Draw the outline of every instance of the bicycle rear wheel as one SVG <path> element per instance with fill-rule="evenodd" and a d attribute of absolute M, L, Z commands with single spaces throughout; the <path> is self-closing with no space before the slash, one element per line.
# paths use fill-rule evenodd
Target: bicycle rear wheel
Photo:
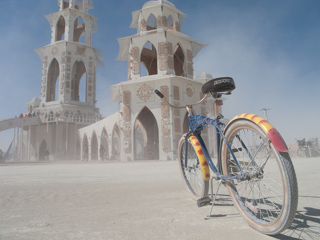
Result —
<path fill-rule="evenodd" d="M 300 157 L 304 157 L 302 158 L 306 157 L 306 152 L 305 148 L 299 147 L 297 151 L 297 155 Z"/>
<path fill-rule="evenodd" d="M 226 130 L 225 136 L 239 164 L 247 177 L 243 181 L 233 180 L 227 181 L 228 190 L 235 205 L 242 216 L 248 223 L 253 228 L 265 234 L 272 235 L 278 234 L 290 226 L 295 216 L 298 200 L 298 190 L 295 172 L 289 154 L 276 151 L 272 143 L 264 131 L 257 125 L 249 120 L 241 119 L 230 124 Z M 239 171 L 232 156 L 224 142 L 221 149 L 222 157 L 222 166 L 224 175 L 228 176 L 237 175 Z"/>
<path fill-rule="evenodd" d="M 198 154 L 194 146 L 190 140 L 186 141 L 184 137 L 180 141 L 178 150 L 179 152 L 179 165 L 183 180 L 188 190 L 191 194 L 193 199 L 196 200 L 206 197 L 208 195 L 209 181 L 204 180 L 199 159 Z M 187 143 L 187 151 L 185 154 L 185 146 Z"/>

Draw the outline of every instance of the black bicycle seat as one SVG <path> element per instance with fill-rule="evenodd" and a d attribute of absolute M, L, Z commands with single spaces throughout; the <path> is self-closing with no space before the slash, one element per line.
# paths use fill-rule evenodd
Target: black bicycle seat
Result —
<path fill-rule="evenodd" d="M 217 78 L 210 80 L 204 84 L 203 83 L 202 89 L 202 93 L 204 94 L 211 93 L 215 93 L 230 92 L 235 89 L 235 85 L 234 80 L 230 77 L 219 77 L 221 78 Z"/>

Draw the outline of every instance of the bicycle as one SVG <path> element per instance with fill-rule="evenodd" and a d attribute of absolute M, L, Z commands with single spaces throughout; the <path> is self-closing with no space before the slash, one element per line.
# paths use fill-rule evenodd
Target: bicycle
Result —
<path fill-rule="evenodd" d="M 312 156 L 310 146 L 311 146 L 310 143 L 311 143 L 310 141 L 306 142 L 304 137 L 302 140 L 297 140 L 298 147 L 297 154 L 300 158 L 301 157 L 305 158 L 310 157 Z"/>
<path fill-rule="evenodd" d="M 297 181 L 294 168 L 288 152 L 287 146 L 279 133 L 269 122 L 254 114 L 240 114 L 226 124 L 222 123 L 223 116 L 219 112 L 217 105 L 215 103 L 215 118 L 210 118 L 200 115 L 193 116 L 192 106 L 201 103 L 211 95 L 216 103 L 224 95 L 230 95 L 235 88 L 234 80 L 230 77 L 214 78 L 202 85 L 202 91 L 204 97 L 198 102 L 190 105 L 176 106 L 169 103 L 162 93 L 157 90 L 154 91 L 166 104 L 173 108 L 186 108 L 188 113 L 190 131 L 184 134 L 179 143 L 179 166 L 185 185 L 192 196 L 197 202 L 198 207 L 206 206 L 211 204 L 210 212 L 206 219 L 209 219 L 221 184 L 227 187 L 234 204 L 242 216 L 253 229 L 268 235 L 276 235 L 283 231 L 291 225 L 296 213 L 298 201 L 298 192 Z M 216 129 L 216 136 L 217 164 L 214 163 L 201 136 L 201 131 L 210 124 Z M 213 193 L 213 179 L 218 181 L 217 190 Z M 210 182 L 211 184 L 210 195 L 208 195 Z M 211 177 L 210 168 L 213 173 Z"/>

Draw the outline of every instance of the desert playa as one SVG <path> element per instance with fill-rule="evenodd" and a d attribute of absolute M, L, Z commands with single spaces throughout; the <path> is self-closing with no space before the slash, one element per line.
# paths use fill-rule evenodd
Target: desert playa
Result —
<path fill-rule="evenodd" d="M 79 239 L 201 239 L 228 239 L 232 238 L 243 239 L 320 239 L 320 195 L 319 180 L 320 158 L 293 158 L 298 179 L 299 189 L 299 206 L 293 225 L 281 235 L 273 237 L 263 235 L 251 229 L 238 214 L 230 199 L 226 188 L 222 187 L 218 197 L 218 202 L 213 211 L 214 216 L 208 220 L 204 220 L 209 211 L 209 206 L 198 208 L 185 188 L 180 175 L 177 161 L 100 162 L 86 162 L 74 161 L 60 162 L 6 163 L 0 165 L 0 239 L 8 240 Z"/>

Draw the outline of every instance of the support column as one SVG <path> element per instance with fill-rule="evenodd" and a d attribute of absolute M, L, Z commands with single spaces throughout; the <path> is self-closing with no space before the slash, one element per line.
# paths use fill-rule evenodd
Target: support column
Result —
<path fill-rule="evenodd" d="M 58 140 L 59 138 L 58 139 L 59 135 L 59 129 L 58 124 L 59 126 L 58 121 L 56 121 L 56 143 L 55 156 L 55 160 L 58 159 Z"/>
<path fill-rule="evenodd" d="M 77 159 L 77 141 L 75 141 L 74 144 L 74 159 Z M 80 159 L 83 160 L 82 153 L 83 149 L 82 148 L 82 144 L 80 141 Z M 77 139 L 77 123 L 75 123 L 75 137 L 74 139 L 78 140 Z"/>
<path fill-rule="evenodd" d="M 15 156 L 15 150 L 16 146 L 15 148 L 16 144 L 16 128 L 14 128 L 14 133 L 13 144 L 13 148 L 14 158 Z"/>
<path fill-rule="evenodd" d="M 88 141 L 88 161 L 91 161 L 91 143 L 92 142 Z M 89 143 L 90 143 L 90 144 L 89 145 Z"/>
<path fill-rule="evenodd" d="M 16 160 L 19 160 L 20 156 L 20 129 L 21 128 L 17 127 L 17 150 L 15 158 L 16 156 Z"/>
<path fill-rule="evenodd" d="M 31 136 L 30 138 L 31 133 L 30 135 L 31 130 L 31 126 L 28 127 L 27 136 L 27 140 L 26 149 L 27 161 L 30 161 L 30 142 Z"/>
<path fill-rule="evenodd" d="M 72 8 L 76 7 L 75 6 L 75 0 L 70 0 L 69 3 L 70 3 L 69 7 Z"/>
<path fill-rule="evenodd" d="M 66 147 L 65 151 L 65 155 L 66 159 L 65 160 L 69 158 L 68 145 L 68 121 L 66 124 L 66 138 L 65 136 L 66 142 L 66 146 L 64 147 Z"/>
<path fill-rule="evenodd" d="M 23 127 L 21 127 L 20 142 L 20 161 L 22 161 L 23 157 Z"/>

